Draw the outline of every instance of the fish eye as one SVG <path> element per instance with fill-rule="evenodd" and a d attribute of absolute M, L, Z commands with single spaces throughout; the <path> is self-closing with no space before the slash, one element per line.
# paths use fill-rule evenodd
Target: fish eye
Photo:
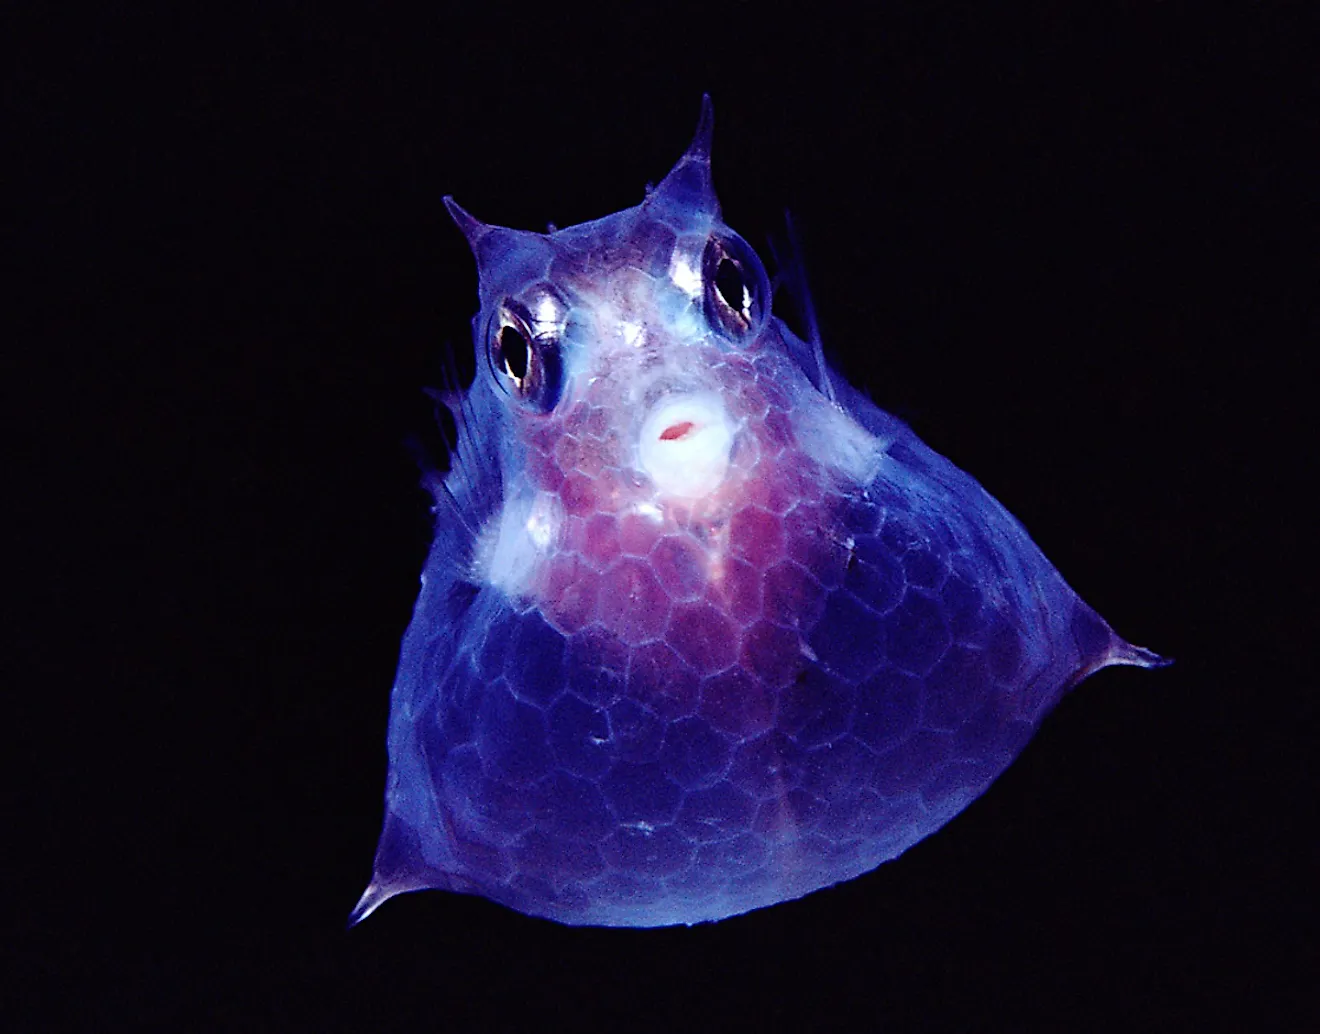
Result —
<path fill-rule="evenodd" d="M 529 321 L 512 305 L 506 304 L 499 309 L 491 323 L 488 339 L 487 356 L 497 384 L 507 393 L 531 411 L 549 413 L 558 402 L 560 383 L 559 351 L 556 340 L 550 335 L 534 335 L 529 328 Z"/>
<path fill-rule="evenodd" d="M 738 235 L 727 232 L 710 236 L 703 257 L 703 279 L 705 286 L 705 309 L 708 321 L 730 339 L 740 341 L 755 336 L 764 322 L 769 296 L 768 282 L 762 264 L 752 249 Z"/>

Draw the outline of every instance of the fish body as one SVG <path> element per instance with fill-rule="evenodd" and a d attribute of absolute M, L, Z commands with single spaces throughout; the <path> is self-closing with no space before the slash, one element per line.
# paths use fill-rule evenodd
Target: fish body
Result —
<path fill-rule="evenodd" d="M 1160 664 L 1158 657 L 1124 642 L 1071 590 L 1021 525 L 979 485 L 826 367 L 818 341 L 802 341 L 772 312 L 770 286 L 759 257 L 723 220 L 710 180 L 708 99 L 692 146 L 638 207 L 543 235 L 483 224 L 446 200 L 478 259 L 480 310 L 473 324 L 478 369 L 472 388 L 451 403 L 459 435 L 450 473 L 435 482 L 437 529 L 392 694 L 385 821 L 371 883 L 352 917 L 356 922 L 397 893 L 430 887 L 483 895 L 520 911 L 574 925 L 655 926 L 717 920 L 800 896 L 869 871 L 938 829 L 989 786 L 1071 685 L 1109 663 Z"/>

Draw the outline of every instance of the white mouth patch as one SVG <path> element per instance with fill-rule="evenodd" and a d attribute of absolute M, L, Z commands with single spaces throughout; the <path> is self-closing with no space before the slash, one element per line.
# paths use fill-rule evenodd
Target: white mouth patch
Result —
<path fill-rule="evenodd" d="M 651 479 L 662 496 L 694 499 L 709 495 L 722 484 L 729 466 L 735 430 L 719 396 L 709 391 L 664 397 L 654 407 L 643 423 L 639 448 L 640 467 Z"/>

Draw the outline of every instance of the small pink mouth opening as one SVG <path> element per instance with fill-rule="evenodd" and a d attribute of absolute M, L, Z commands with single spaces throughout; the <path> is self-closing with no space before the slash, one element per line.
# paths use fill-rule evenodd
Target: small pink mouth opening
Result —
<path fill-rule="evenodd" d="M 664 441 L 670 441 L 682 439 L 693 430 L 694 426 L 693 422 L 689 421 L 684 421 L 672 425 L 666 428 L 659 436 L 659 440 Z"/>

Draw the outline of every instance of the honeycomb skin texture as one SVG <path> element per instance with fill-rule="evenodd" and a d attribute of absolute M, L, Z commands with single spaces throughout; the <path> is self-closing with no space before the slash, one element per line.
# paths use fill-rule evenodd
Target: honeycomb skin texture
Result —
<path fill-rule="evenodd" d="M 570 924 L 656 926 L 717 920 L 800 896 L 869 871 L 935 831 L 987 788 L 1069 687 L 1129 648 L 1073 593 L 1015 520 L 975 482 L 822 366 L 812 369 L 812 349 L 769 313 L 767 283 L 755 257 L 721 221 L 709 180 L 709 126 L 642 206 L 544 236 L 488 226 L 454 210 L 478 260 L 482 309 L 474 323 L 479 375 L 455 412 L 460 434 L 455 465 L 439 490 L 436 533 L 392 696 L 385 822 L 371 881 L 354 922 L 395 894 L 429 887 L 482 895 L 522 912 Z M 523 312 L 525 336 L 563 368 L 562 391 L 521 406 L 482 360 L 496 338 L 488 327 Z M 716 473 L 677 496 L 646 457 L 710 424 L 722 429 L 711 454 L 693 453 Z M 717 309 L 713 270 L 730 280 L 735 264 L 745 311 Z M 646 442 L 647 414 L 695 408 Z"/>
<path fill-rule="evenodd" d="M 890 446 L 885 474 L 864 489 L 846 484 L 803 454 L 793 440 L 780 360 L 746 361 L 736 396 L 748 446 L 728 506 L 704 514 L 675 506 L 662 522 L 634 515 L 616 489 L 626 474 L 602 461 L 589 429 L 597 422 L 589 401 L 539 432 L 538 489 L 555 492 L 564 510 L 562 540 L 525 600 L 482 588 L 457 622 L 436 577 L 422 596 L 446 617 L 433 621 L 421 606 L 401 662 L 400 687 L 417 697 L 405 720 L 396 716 L 390 755 L 410 758 L 391 794 L 425 798 L 398 858 L 377 861 L 427 885 L 480 894 L 526 913 L 572 924 L 647 926 L 716 920 L 796 897 L 867 872 L 928 835 L 965 807 L 1010 763 L 1086 661 L 1071 626 L 1098 624 L 1095 646 L 1108 645 L 1108 632 L 1029 543 L 997 506 L 938 509 L 943 495 L 917 468 L 931 455 L 915 440 Z"/>
<path fill-rule="evenodd" d="M 1035 631 L 982 588 L 970 530 L 946 521 L 937 534 L 916 524 L 901 498 L 785 497 L 783 514 L 748 502 L 728 522 L 729 553 L 720 583 L 703 571 L 708 536 L 687 528 L 639 528 L 599 572 L 573 552 L 554 561 L 569 571 L 561 599 L 522 611 L 497 603 L 482 615 L 417 739 L 447 825 L 459 844 L 464 876 L 481 894 L 520 910 L 570 923 L 645 925 L 718 919 L 808 892 L 867 871 L 924 837 L 975 798 L 1016 754 L 1033 730 L 1035 707 L 1022 704 L 1053 658 L 1033 645 Z M 591 526 L 604 539 L 619 534 L 609 516 Z"/>

